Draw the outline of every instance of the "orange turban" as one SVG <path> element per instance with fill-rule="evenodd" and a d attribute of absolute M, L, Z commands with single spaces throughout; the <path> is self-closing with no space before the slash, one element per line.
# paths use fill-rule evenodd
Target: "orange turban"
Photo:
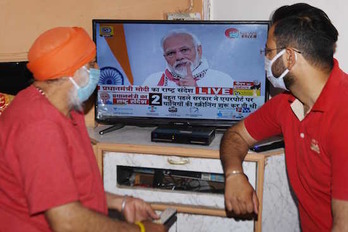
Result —
<path fill-rule="evenodd" d="M 65 76 L 73 76 L 76 70 L 77 70 L 94 58 L 96 54 L 96 46 L 84 29 L 77 27 L 58 27 L 49 30 L 40 35 L 35 41 L 29 51 L 28 56 L 28 62 L 27 67 L 32 72 L 35 79 L 39 81 L 59 78 Z"/>

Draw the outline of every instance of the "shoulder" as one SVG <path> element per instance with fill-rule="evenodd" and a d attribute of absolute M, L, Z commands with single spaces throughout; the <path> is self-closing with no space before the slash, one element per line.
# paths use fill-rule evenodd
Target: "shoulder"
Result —
<path fill-rule="evenodd" d="M 273 97 L 267 101 L 266 100 L 265 104 L 260 107 L 257 111 L 258 114 L 263 114 L 261 115 L 269 114 L 273 116 L 271 117 L 285 117 L 284 112 L 285 112 L 290 109 L 290 105 L 293 100 L 295 100 L 295 99 L 291 93 L 287 92 L 283 92 Z"/>
<path fill-rule="evenodd" d="M 263 105 L 257 110 L 248 116 L 244 121 L 245 126 L 247 130 L 252 137 L 258 141 L 269 137 L 281 134 L 282 132 L 281 128 L 284 123 L 287 123 L 286 116 L 292 114 L 289 114 L 290 107 L 289 100 L 292 96 L 290 93 L 284 92 L 272 98 Z"/>
<path fill-rule="evenodd" d="M 21 91 L 16 95 L 11 103 L 2 114 L 4 121 L 12 121 L 18 124 L 22 123 L 27 124 L 33 117 L 34 119 L 41 118 L 49 110 L 44 108 L 44 103 L 50 104 L 49 103 L 46 98 L 39 94 L 37 90 L 34 87 L 30 86 L 29 87 Z"/>
<path fill-rule="evenodd" d="M 331 114 L 335 114 L 336 117 L 346 117 L 348 112 L 348 75 L 342 71 L 338 72 L 337 71 L 335 75 L 330 77 L 330 78 L 334 78 L 333 80 L 329 80 L 328 89 L 325 89 L 324 100 L 325 103 L 329 103 L 330 104 L 326 104 L 327 109 Z"/>
<path fill-rule="evenodd" d="M 297 99 L 289 92 L 285 91 L 272 97 L 268 100 L 265 103 L 261 108 L 265 108 L 265 111 L 273 112 L 274 113 L 278 116 L 286 118 L 284 114 L 286 112 L 289 110 L 291 110 L 291 104 Z"/>

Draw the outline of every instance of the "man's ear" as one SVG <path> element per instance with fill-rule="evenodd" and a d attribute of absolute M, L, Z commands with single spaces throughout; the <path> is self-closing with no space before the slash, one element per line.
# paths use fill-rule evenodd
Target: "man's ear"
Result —
<path fill-rule="evenodd" d="M 198 45 L 197 47 L 197 51 L 199 58 L 202 58 L 202 45 Z"/>
<path fill-rule="evenodd" d="M 297 56 L 296 52 L 292 49 L 291 48 L 287 48 L 286 51 L 286 61 L 287 67 L 290 71 L 291 70 L 293 66 L 294 66 L 297 61 Z"/>

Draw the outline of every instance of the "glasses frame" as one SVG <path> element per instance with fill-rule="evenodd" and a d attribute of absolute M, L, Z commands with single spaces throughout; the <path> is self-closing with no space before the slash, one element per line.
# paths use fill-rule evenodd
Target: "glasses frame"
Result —
<path fill-rule="evenodd" d="M 265 47 L 265 48 L 260 50 L 260 55 L 264 54 L 264 56 L 266 56 L 271 52 L 275 50 L 277 51 L 279 50 L 286 49 L 290 49 L 296 52 L 297 53 L 301 54 L 303 52 L 298 50 L 299 49 L 291 48 L 284 47 L 276 48 L 269 48 Z"/>

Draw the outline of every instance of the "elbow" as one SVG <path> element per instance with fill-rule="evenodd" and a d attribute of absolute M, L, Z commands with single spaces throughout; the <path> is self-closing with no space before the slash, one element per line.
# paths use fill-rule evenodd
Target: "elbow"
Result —
<path fill-rule="evenodd" d="M 68 219 L 63 221 L 57 220 L 48 220 L 49 224 L 50 227 L 52 231 L 57 232 L 73 232 L 77 230 L 74 230 L 73 221 Z"/>
<path fill-rule="evenodd" d="M 348 227 L 347 223 L 341 222 L 343 223 L 338 223 L 334 221 L 332 228 L 332 230 L 330 231 L 335 232 L 339 232 L 348 231 Z"/>

